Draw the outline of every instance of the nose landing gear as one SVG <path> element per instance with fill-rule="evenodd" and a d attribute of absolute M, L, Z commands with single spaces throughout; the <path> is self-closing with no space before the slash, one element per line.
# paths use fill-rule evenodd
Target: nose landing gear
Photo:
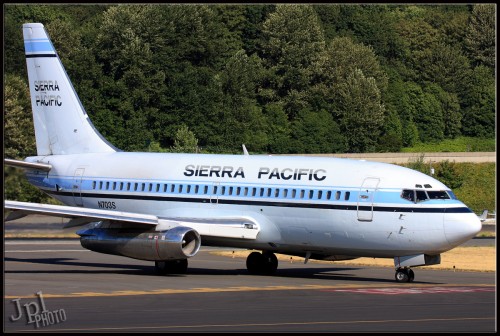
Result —
<path fill-rule="evenodd" d="M 409 268 L 398 268 L 396 269 L 395 278 L 397 282 L 413 282 L 415 276 L 413 270 L 412 270 Z"/>

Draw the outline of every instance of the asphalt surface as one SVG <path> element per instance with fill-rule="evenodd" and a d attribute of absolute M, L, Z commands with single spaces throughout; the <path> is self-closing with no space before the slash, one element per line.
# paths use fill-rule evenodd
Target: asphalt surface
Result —
<path fill-rule="evenodd" d="M 211 249 L 204 249 L 190 260 L 188 273 L 184 275 L 157 276 L 150 262 L 96 253 L 83 249 L 76 240 L 7 240 L 4 247 L 4 332 L 33 331 L 54 332 L 339 332 L 496 332 L 496 289 L 494 272 L 457 272 L 415 268 L 415 282 L 402 284 L 394 282 L 394 270 L 390 268 L 345 266 L 318 264 L 280 263 L 276 276 L 253 276 L 248 274 L 244 259 L 211 255 Z M 36 314 L 37 308 L 51 313 Z M 33 323 L 29 323 L 29 312 Z"/>

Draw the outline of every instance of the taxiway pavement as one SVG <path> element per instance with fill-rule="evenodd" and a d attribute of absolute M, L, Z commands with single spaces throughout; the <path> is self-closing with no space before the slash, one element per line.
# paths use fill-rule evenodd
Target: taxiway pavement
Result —
<path fill-rule="evenodd" d="M 184 275 L 157 276 L 151 262 L 95 253 L 83 249 L 77 240 L 6 240 L 4 246 L 4 332 L 31 331 L 60 332 L 327 332 L 496 332 L 495 287 L 495 272 L 458 272 L 415 268 L 415 282 L 402 284 L 394 282 L 394 270 L 390 268 L 328 265 L 322 264 L 280 263 L 276 276 L 254 276 L 247 273 L 244 259 L 211 255 L 212 249 L 204 248 L 190 260 L 188 273 Z M 35 320 L 35 307 L 42 307 L 41 296 L 47 312 L 64 311 L 64 321 L 43 324 L 29 323 L 27 308 Z"/>

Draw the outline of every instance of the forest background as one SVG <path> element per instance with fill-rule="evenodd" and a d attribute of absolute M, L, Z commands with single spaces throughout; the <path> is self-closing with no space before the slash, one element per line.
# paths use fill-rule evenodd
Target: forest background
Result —
<path fill-rule="evenodd" d="M 4 156 L 19 159 L 36 154 L 21 26 L 27 22 L 40 22 L 44 24 L 86 110 L 99 132 L 118 148 L 128 151 L 240 153 L 242 143 L 253 153 L 331 153 L 396 152 L 419 145 L 454 141 L 467 142 L 467 150 L 495 151 L 496 90 L 495 65 L 496 4 L 446 5 L 126 5 L 7 5 L 4 9 Z M 34 200 L 42 198 L 25 191 L 21 198 Z M 6 182 L 18 180 L 17 174 L 8 171 Z M 20 189 L 15 184 L 5 190 L 6 195 Z"/>

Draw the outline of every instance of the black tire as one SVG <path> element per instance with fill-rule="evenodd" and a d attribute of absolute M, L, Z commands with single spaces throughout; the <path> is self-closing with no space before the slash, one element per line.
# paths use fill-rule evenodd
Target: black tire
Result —
<path fill-rule="evenodd" d="M 248 255 L 246 262 L 247 270 L 248 270 L 250 274 L 261 274 L 262 268 L 263 263 L 264 265 L 264 258 L 262 254 L 258 252 L 253 252 Z"/>
<path fill-rule="evenodd" d="M 396 281 L 399 282 L 409 282 L 409 275 L 407 271 L 408 270 L 402 269 L 398 269 L 400 270 L 396 270 L 395 277 Z"/>
<path fill-rule="evenodd" d="M 263 270 L 264 274 L 266 274 L 270 275 L 275 273 L 278 267 L 278 260 L 274 253 L 268 252 L 267 252 L 262 253 L 264 264 Z"/>
<path fill-rule="evenodd" d="M 415 277 L 414 271 L 410 269 L 408 271 L 409 281 L 407 282 L 413 282 L 413 281 Z"/>

